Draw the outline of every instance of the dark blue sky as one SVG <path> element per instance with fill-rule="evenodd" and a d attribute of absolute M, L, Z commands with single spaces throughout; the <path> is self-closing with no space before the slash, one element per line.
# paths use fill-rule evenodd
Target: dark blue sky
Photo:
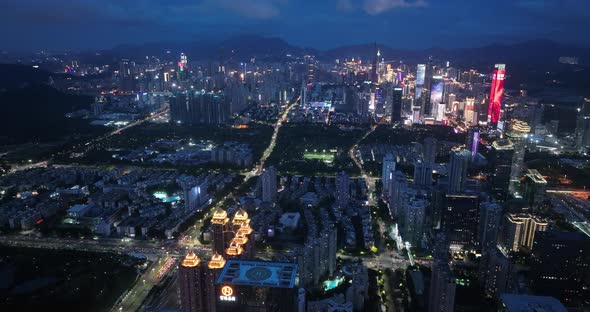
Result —
<path fill-rule="evenodd" d="M 71 48 L 78 49 L 107 48 L 121 44 L 168 41 L 190 41 L 205 37 L 221 37 L 238 33 L 248 33 L 278 36 L 293 44 L 323 49 L 344 45 L 377 41 L 398 48 L 463 47 L 477 46 L 497 42 L 511 42 L 541 38 L 590 46 L 590 37 L 585 33 L 590 26 L 590 0 L 335 0 L 0 0 L 0 49 L 12 50 L 51 49 Z"/>

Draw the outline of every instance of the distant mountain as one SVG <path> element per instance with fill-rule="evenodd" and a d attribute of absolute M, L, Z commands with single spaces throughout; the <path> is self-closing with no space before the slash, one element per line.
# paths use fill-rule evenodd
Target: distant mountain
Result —
<path fill-rule="evenodd" d="M 495 44 L 474 48 L 466 48 L 450 49 L 434 48 L 423 50 L 413 50 L 395 49 L 385 45 L 378 45 L 382 57 L 388 60 L 403 60 L 407 62 L 423 62 L 430 56 L 440 61 L 450 61 L 455 64 L 468 65 L 475 65 L 501 63 L 518 65 L 522 64 L 533 65 L 557 64 L 559 56 L 574 56 L 579 57 L 582 64 L 590 64 L 590 48 L 579 47 L 557 43 L 549 40 L 533 40 L 514 44 Z M 326 59 L 360 57 L 364 60 L 373 61 L 375 44 L 365 44 L 340 47 L 324 51 L 320 55 Z"/>
<path fill-rule="evenodd" d="M 186 43 L 153 43 L 136 46 L 132 45 L 119 46 L 107 52 L 122 57 L 140 57 L 148 55 L 163 55 L 169 52 L 175 56 L 181 53 L 186 53 L 190 59 L 201 60 L 228 60 L 233 59 L 237 61 L 241 61 L 248 60 L 252 58 L 265 59 L 283 59 L 287 54 L 296 55 L 302 55 L 308 53 L 317 53 L 316 50 L 302 48 L 291 45 L 282 39 L 275 37 L 270 37 L 254 35 L 239 35 L 220 40 L 203 40 Z"/>

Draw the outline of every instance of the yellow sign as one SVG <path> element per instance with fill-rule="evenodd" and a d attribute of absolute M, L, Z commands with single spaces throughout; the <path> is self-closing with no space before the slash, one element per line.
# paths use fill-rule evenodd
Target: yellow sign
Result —
<path fill-rule="evenodd" d="M 233 295 L 233 290 L 232 288 L 228 286 L 223 286 L 225 287 L 222 287 L 221 291 L 222 295 L 228 297 Z"/>

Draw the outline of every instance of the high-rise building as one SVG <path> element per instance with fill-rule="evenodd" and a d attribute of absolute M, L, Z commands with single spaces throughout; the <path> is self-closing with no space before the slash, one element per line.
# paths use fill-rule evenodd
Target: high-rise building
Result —
<path fill-rule="evenodd" d="M 479 244 L 478 237 L 479 209 L 479 197 L 474 195 L 448 194 L 445 197 L 445 205 L 442 214 L 442 228 L 447 233 L 449 241 L 453 245 L 461 248 L 466 245 L 475 247 Z"/>
<path fill-rule="evenodd" d="M 502 98 L 504 90 L 505 71 L 505 64 L 496 64 L 495 67 L 492 78 L 488 111 L 489 121 L 492 127 L 496 127 L 500 120 L 500 116 L 502 107 Z"/>
<path fill-rule="evenodd" d="M 498 199 L 505 200 L 510 183 L 510 176 L 514 154 L 514 144 L 508 139 L 501 139 L 493 142 L 492 145 L 491 162 L 493 169 L 493 173 L 491 179 L 491 189 Z"/>
<path fill-rule="evenodd" d="M 463 149 L 459 150 L 455 150 L 451 152 L 450 161 L 448 171 L 449 172 L 448 191 L 450 194 L 454 194 L 461 193 L 464 189 L 467 177 L 467 171 L 471 157 L 471 154 L 466 150 Z"/>
<path fill-rule="evenodd" d="M 489 250 L 495 249 L 497 245 L 497 240 L 502 218 L 503 213 L 503 209 L 501 205 L 495 202 L 484 202 L 480 204 L 480 213 L 479 230 L 480 246 L 483 253 Z"/>
<path fill-rule="evenodd" d="M 433 111 L 439 103 L 443 103 L 443 98 L 444 82 L 442 76 L 432 76 L 431 81 L 431 86 L 429 95 L 429 104 L 428 102 L 424 109 L 424 114 L 430 116 L 435 116 Z"/>
<path fill-rule="evenodd" d="M 276 170 L 273 165 L 263 170 L 261 175 L 262 191 L 262 200 L 266 202 L 275 202 L 277 197 L 277 177 Z"/>
<path fill-rule="evenodd" d="M 403 210 L 402 206 L 404 201 L 404 197 L 403 194 L 407 187 L 406 176 L 401 172 L 395 171 L 391 180 L 390 181 L 388 193 L 390 215 L 393 217 L 401 216 L 401 213 Z"/>
<path fill-rule="evenodd" d="M 180 60 L 178 63 L 178 80 L 180 81 L 184 81 L 188 79 L 188 60 L 187 56 L 183 53 L 181 53 L 180 56 Z"/>
<path fill-rule="evenodd" d="M 582 154 L 586 154 L 590 153 L 590 98 L 584 98 L 582 102 L 581 107 L 578 108 L 577 112 L 576 127 L 575 131 L 576 147 L 577 151 Z"/>
<path fill-rule="evenodd" d="M 429 137 L 424 140 L 423 149 L 423 160 L 425 163 L 429 163 L 433 164 L 435 163 L 438 150 L 438 142 L 435 138 L 431 137 Z"/>
<path fill-rule="evenodd" d="M 418 64 L 417 66 L 417 70 L 415 84 L 415 100 L 417 100 L 421 98 L 423 89 L 424 88 L 426 69 L 426 65 L 424 64 Z"/>
<path fill-rule="evenodd" d="M 539 217 L 528 213 L 521 213 L 517 214 L 509 213 L 505 215 L 502 225 L 500 242 L 504 249 L 508 251 L 516 251 L 523 250 L 530 251 L 533 247 L 536 233 L 542 231 L 546 231 L 548 227 L 548 223 Z"/>
<path fill-rule="evenodd" d="M 543 176 L 535 169 L 528 169 L 525 176 L 524 189 L 524 198 L 529 202 L 530 206 L 534 209 L 538 207 L 543 201 L 545 197 L 545 191 L 547 186 L 547 182 Z"/>
<path fill-rule="evenodd" d="M 186 124 L 222 124 L 228 121 L 229 113 L 229 104 L 223 93 L 217 92 L 207 92 L 190 90 L 176 94 L 170 101 L 170 118 L 172 122 Z"/>
<path fill-rule="evenodd" d="M 336 175 L 336 202 L 337 206 L 341 209 L 347 208 L 350 200 L 350 178 L 346 172 L 341 172 Z"/>
<path fill-rule="evenodd" d="M 566 306 L 574 308 L 590 305 L 590 238 L 578 232 L 563 232 L 549 231 L 539 233 L 535 239 L 532 257 L 531 273 L 533 288 L 537 294 L 557 297 Z"/>
<path fill-rule="evenodd" d="M 477 114 L 475 110 L 475 98 L 473 97 L 467 97 L 466 99 L 464 111 L 464 118 L 465 122 L 472 126 L 477 124 Z"/>
<path fill-rule="evenodd" d="M 396 161 L 393 155 L 389 153 L 384 156 L 382 163 L 382 189 L 384 194 L 386 194 L 389 189 L 389 184 L 393 176 L 393 172 L 395 171 Z"/>
<path fill-rule="evenodd" d="M 391 106 L 392 104 L 392 112 L 391 119 L 392 123 L 400 123 L 402 119 L 401 120 L 402 114 L 402 100 L 403 92 L 402 88 L 396 87 L 394 89 L 393 87 L 392 101 Z"/>
<path fill-rule="evenodd" d="M 199 258 L 194 252 L 190 251 L 184 258 L 179 267 L 178 283 L 180 295 L 181 311 L 192 312 L 197 312 L 206 311 L 207 306 L 206 297 L 202 295 L 206 292 L 205 288 L 204 273 L 206 268 Z"/>
<path fill-rule="evenodd" d="M 133 74 L 135 63 L 130 61 L 127 59 L 121 59 L 119 66 L 119 74 L 118 78 L 119 82 L 119 92 L 130 92 L 134 90 L 134 84 L 135 80 Z"/>
<path fill-rule="evenodd" d="M 433 163 L 426 163 L 419 160 L 414 164 L 414 185 L 421 186 L 432 186 Z"/>
<path fill-rule="evenodd" d="M 474 157 L 477 155 L 478 151 L 480 136 L 480 131 L 478 128 L 472 127 L 473 128 L 469 128 L 467 132 L 465 146 L 466 144 L 466 149 L 470 151 L 471 152 L 471 156 Z"/>
<path fill-rule="evenodd" d="M 511 169 L 510 178 L 509 190 L 512 194 L 519 195 L 520 180 L 523 170 L 523 166 L 526 149 L 526 139 L 530 130 L 530 126 L 525 122 L 513 119 L 511 122 L 511 130 L 506 133 L 506 136 L 510 139 L 513 144 L 514 152 Z"/>
<path fill-rule="evenodd" d="M 553 297 L 543 296 L 521 295 L 504 293 L 500 297 L 500 302 L 498 312 L 520 312 L 531 311 L 529 312 L 537 311 L 566 312 L 568 311 L 564 305 L 560 301 Z"/>
<path fill-rule="evenodd" d="M 507 256 L 496 247 L 489 250 L 484 254 L 483 254 L 480 262 L 481 270 L 480 278 L 484 287 L 484 292 L 487 297 L 496 300 L 502 294 L 510 290 L 512 282 L 511 277 L 514 276 L 514 265 Z"/>
<path fill-rule="evenodd" d="M 405 213 L 404 217 L 405 219 L 403 232 L 402 236 L 404 240 L 408 242 L 413 246 L 420 246 L 421 241 L 424 234 L 425 220 L 426 210 L 429 204 L 427 200 L 423 199 L 412 198 L 408 202 L 404 202 L 405 208 Z"/>
<path fill-rule="evenodd" d="M 228 237 L 230 229 L 229 228 L 229 219 L 227 216 L 227 212 L 220 208 L 217 208 L 213 215 L 211 222 L 212 240 L 212 245 L 213 253 L 218 254 L 224 256 L 226 248 L 229 244 L 230 237 Z"/>
<path fill-rule="evenodd" d="M 432 273 L 430 286 L 429 305 L 428 312 L 450 312 L 454 311 L 456 284 L 455 278 L 449 267 L 448 262 L 440 260 L 435 260 L 432 267 Z"/>

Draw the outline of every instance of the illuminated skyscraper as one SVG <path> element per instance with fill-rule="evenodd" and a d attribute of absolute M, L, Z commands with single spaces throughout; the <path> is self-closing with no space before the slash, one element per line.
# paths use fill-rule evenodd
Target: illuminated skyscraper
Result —
<path fill-rule="evenodd" d="M 206 311 L 207 304 L 203 295 L 205 293 L 204 272 L 206 268 L 198 257 L 194 252 L 190 251 L 182 261 L 179 267 L 178 283 L 180 295 L 181 310 L 187 312 L 197 312 Z"/>
<path fill-rule="evenodd" d="M 509 251 L 518 251 L 524 248 L 524 249 L 529 251 L 533 248 L 533 244 L 535 239 L 535 233 L 539 231 L 546 231 L 548 227 L 548 222 L 534 215 L 523 213 L 519 214 L 506 214 L 503 221 L 500 241 L 505 249 Z"/>
<path fill-rule="evenodd" d="M 492 250 L 496 247 L 497 243 L 497 238 L 501 222 L 502 215 L 503 209 L 498 203 L 494 202 L 483 202 L 480 206 L 479 234 L 480 240 L 480 246 L 483 253 Z"/>
<path fill-rule="evenodd" d="M 492 186 L 492 190 L 497 197 L 502 200 L 505 200 L 510 183 L 510 177 L 512 162 L 514 155 L 514 144 L 508 139 L 500 139 L 492 142 L 492 154 L 491 163 L 493 167 L 493 174 L 491 178 Z"/>
<path fill-rule="evenodd" d="M 504 90 L 505 70 L 505 64 L 496 64 L 493 74 L 490 95 L 488 111 L 489 121 L 491 125 L 495 128 L 500 120 L 500 116 L 502 107 L 502 98 Z"/>
<path fill-rule="evenodd" d="M 213 253 L 221 255 L 225 255 L 225 249 L 229 243 L 229 239 L 228 235 L 229 231 L 229 219 L 226 212 L 222 208 L 217 208 L 213 215 L 211 222 L 212 237 L 213 243 Z"/>
<path fill-rule="evenodd" d="M 417 71 L 415 83 L 415 100 L 417 100 L 422 96 L 422 92 L 424 87 L 425 79 L 426 65 L 424 64 L 418 64 L 417 67 Z"/>
<path fill-rule="evenodd" d="M 401 122 L 402 106 L 402 98 L 403 92 L 402 88 L 396 87 L 392 91 L 393 93 L 391 98 L 392 100 L 391 106 L 392 105 L 391 119 L 392 123 Z"/>
<path fill-rule="evenodd" d="M 182 52 L 180 56 L 180 60 L 178 63 L 178 80 L 181 81 L 185 81 L 188 77 L 188 61 L 187 56 L 183 53 Z"/>
<path fill-rule="evenodd" d="M 586 154 L 590 153 L 590 98 L 583 98 L 582 104 L 580 108 L 578 108 L 578 113 L 576 123 L 575 135 L 576 143 L 576 148 L 578 152 L 582 154 L 586 153 Z"/>
<path fill-rule="evenodd" d="M 506 136 L 512 141 L 514 149 L 514 153 L 512 161 L 509 189 L 510 193 L 517 195 L 519 193 L 520 181 L 521 176 L 522 176 L 524 159 L 526 150 L 526 139 L 531 129 L 527 123 L 519 120 L 513 119 L 511 122 L 511 130 L 506 133 Z"/>

